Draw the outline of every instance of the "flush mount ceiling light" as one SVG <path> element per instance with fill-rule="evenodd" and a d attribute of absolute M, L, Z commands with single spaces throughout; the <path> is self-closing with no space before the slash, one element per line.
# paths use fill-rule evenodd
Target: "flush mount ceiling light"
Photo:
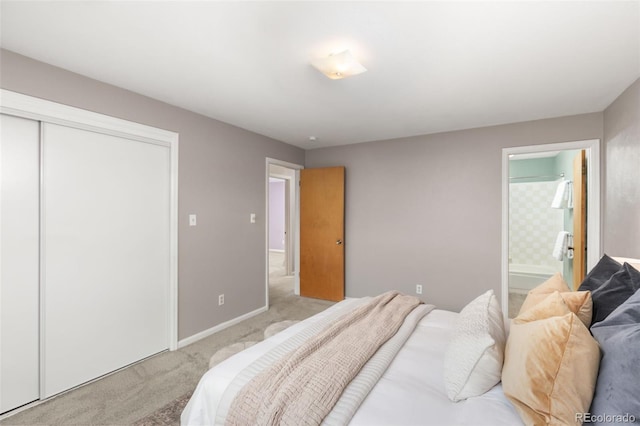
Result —
<path fill-rule="evenodd" d="M 327 57 L 314 59 L 311 63 L 312 65 L 330 79 L 340 79 L 362 73 L 368 70 L 357 62 L 348 49 L 339 53 L 333 54 Z"/>

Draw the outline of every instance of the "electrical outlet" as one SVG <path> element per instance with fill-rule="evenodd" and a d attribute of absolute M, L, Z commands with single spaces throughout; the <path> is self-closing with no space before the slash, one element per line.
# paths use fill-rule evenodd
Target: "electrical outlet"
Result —
<path fill-rule="evenodd" d="M 224 294 L 220 294 L 218 298 L 218 302 L 219 306 L 224 305 Z"/>
<path fill-rule="evenodd" d="M 422 285 L 418 284 L 417 286 L 416 284 L 416 294 L 422 294 Z"/>

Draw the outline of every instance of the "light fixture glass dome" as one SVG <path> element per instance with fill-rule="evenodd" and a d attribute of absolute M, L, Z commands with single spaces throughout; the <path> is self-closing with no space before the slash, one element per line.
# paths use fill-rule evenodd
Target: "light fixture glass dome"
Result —
<path fill-rule="evenodd" d="M 365 72 L 367 69 L 357 62 L 348 49 L 339 53 L 333 54 L 324 58 L 319 58 L 312 60 L 311 64 L 326 76 L 331 79 L 340 79 Z"/>

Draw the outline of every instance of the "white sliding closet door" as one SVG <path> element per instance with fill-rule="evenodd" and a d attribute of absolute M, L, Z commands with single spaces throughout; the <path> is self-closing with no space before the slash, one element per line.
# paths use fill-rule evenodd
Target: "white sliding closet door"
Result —
<path fill-rule="evenodd" d="M 0 115 L 1 136 L 0 149 L 1 190 L 0 195 L 0 413 L 7 411 L 38 399 L 39 393 L 39 246 L 39 122 L 5 115 Z"/>
<path fill-rule="evenodd" d="M 170 224 L 170 147 L 142 142 L 51 124 L 43 123 L 42 252 L 43 354 L 42 365 L 44 371 L 41 397 L 45 398 L 169 348 Z"/>

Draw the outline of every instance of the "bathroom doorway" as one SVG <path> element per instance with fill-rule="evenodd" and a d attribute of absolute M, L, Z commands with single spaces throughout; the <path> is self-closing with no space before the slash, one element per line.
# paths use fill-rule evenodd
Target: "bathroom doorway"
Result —
<path fill-rule="evenodd" d="M 528 291 L 543 282 L 556 272 L 560 272 L 567 283 L 569 290 L 577 288 L 587 270 L 593 267 L 600 257 L 599 180 L 599 139 L 534 146 L 507 148 L 503 149 L 503 253 L 502 262 L 503 312 L 510 318 L 515 317 Z"/>

